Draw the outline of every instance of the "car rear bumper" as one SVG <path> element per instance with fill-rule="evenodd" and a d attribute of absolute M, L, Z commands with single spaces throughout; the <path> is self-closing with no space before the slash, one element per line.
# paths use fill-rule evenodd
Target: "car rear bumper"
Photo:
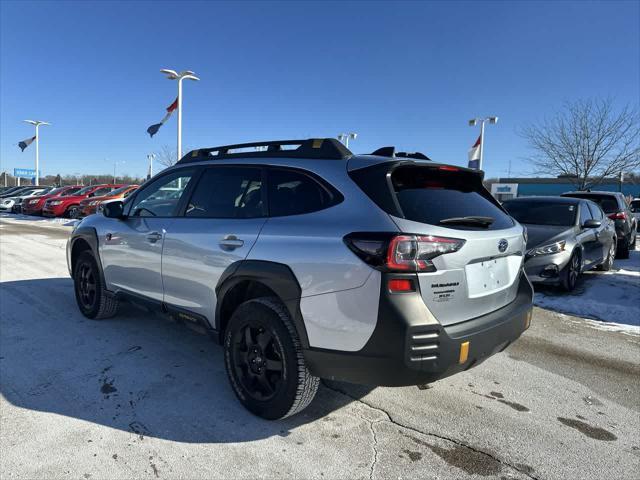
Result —
<path fill-rule="evenodd" d="M 363 349 L 357 352 L 348 352 L 310 348 L 303 352 L 310 371 L 315 375 L 324 378 L 362 384 L 382 386 L 401 386 L 425 384 L 474 367 L 492 355 L 505 349 L 527 329 L 531 318 L 533 290 L 525 274 L 520 274 L 517 297 L 513 302 L 489 314 L 452 325 L 443 326 L 428 312 L 419 292 L 407 294 L 391 294 L 386 291 L 387 280 L 383 279 L 377 325 L 372 336 Z"/>

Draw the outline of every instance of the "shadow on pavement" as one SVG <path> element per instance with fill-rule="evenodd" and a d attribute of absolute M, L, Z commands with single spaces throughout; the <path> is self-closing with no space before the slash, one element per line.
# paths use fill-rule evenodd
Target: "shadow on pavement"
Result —
<path fill-rule="evenodd" d="M 223 362 L 222 348 L 208 338 L 177 324 L 124 304 L 120 314 L 112 319 L 96 321 L 85 319 L 76 308 L 71 278 L 51 278 L 0 283 L 0 327 L 2 331 L 0 361 L 1 394 L 11 403 L 22 408 L 58 414 L 142 435 L 182 442 L 241 442 L 276 436 L 287 436 L 292 429 L 325 416 L 349 403 L 351 399 L 322 386 L 311 406 L 301 414 L 278 422 L 264 421 L 247 412 L 236 399 L 228 383 Z M 349 386 L 350 395 L 358 398 L 367 394 L 373 388 Z"/>

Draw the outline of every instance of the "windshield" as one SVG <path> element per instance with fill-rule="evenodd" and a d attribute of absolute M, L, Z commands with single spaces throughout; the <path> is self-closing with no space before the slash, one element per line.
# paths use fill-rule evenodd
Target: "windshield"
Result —
<path fill-rule="evenodd" d="M 63 191 L 65 187 L 59 187 L 46 192 L 46 194 L 52 195 L 56 195 L 62 191 Z M 45 194 L 45 192 L 42 192 L 42 194 Z"/>
<path fill-rule="evenodd" d="M 67 190 L 59 196 L 68 196 L 75 195 L 84 187 L 81 187 L 77 186 L 79 187 L 74 187 Z"/>
<path fill-rule="evenodd" d="M 525 224 L 529 224 L 555 226 L 573 226 L 575 223 L 575 219 L 577 208 L 576 204 L 570 203 L 548 202 L 533 201 L 505 201 L 502 206 L 519 222 Z"/>
<path fill-rule="evenodd" d="M 123 194 L 126 190 L 131 188 L 130 184 L 125 186 L 121 187 L 110 192 L 109 195 L 110 196 L 117 196 Z"/>
<path fill-rule="evenodd" d="M 87 186 L 78 191 L 73 194 L 76 195 L 84 195 L 88 193 L 96 188 L 96 186 Z"/>

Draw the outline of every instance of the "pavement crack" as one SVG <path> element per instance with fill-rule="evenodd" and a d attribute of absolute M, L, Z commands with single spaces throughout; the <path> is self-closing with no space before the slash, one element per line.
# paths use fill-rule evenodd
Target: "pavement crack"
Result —
<path fill-rule="evenodd" d="M 392 417 L 390 413 L 380 407 L 375 406 L 349 393 L 334 386 L 330 386 L 327 382 L 323 382 L 324 386 L 330 390 L 343 395 L 371 409 L 383 414 L 386 418 L 386 420 L 371 421 L 367 419 L 364 419 L 369 422 L 369 426 L 374 438 L 374 459 L 370 468 L 370 480 L 372 480 L 375 466 L 377 462 L 377 439 L 373 424 L 385 421 L 404 429 L 408 430 L 421 435 L 433 437 L 449 442 L 478 454 L 485 456 L 498 463 L 512 469 L 533 480 L 541 480 L 529 472 L 515 465 L 509 463 L 497 457 L 491 453 L 481 450 L 457 439 L 434 433 L 422 431 L 416 428 L 399 422 Z"/>

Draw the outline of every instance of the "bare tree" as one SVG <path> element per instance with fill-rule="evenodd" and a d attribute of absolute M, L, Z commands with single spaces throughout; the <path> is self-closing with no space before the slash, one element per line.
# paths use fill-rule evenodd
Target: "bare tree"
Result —
<path fill-rule="evenodd" d="M 530 159 L 539 172 L 567 177 L 581 190 L 597 185 L 606 177 L 619 176 L 621 172 L 627 173 L 640 167 L 640 117 L 637 107 L 633 108 L 628 105 L 616 112 L 611 99 L 588 99 L 565 103 L 562 111 L 558 112 L 552 119 L 525 127 L 520 133 L 529 143 L 534 152 Z"/>
<path fill-rule="evenodd" d="M 155 160 L 161 165 L 168 168 L 172 166 L 177 163 L 176 149 L 172 149 L 168 146 L 164 145 L 159 151 L 155 152 Z"/>

